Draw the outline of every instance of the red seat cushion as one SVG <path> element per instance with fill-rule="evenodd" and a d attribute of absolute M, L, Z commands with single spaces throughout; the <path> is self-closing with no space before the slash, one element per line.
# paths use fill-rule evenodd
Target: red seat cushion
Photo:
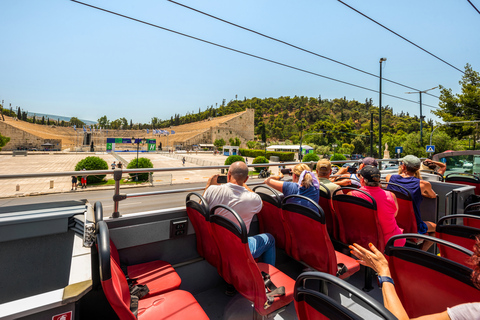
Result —
<path fill-rule="evenodd" d="M 181 283 L 181 279 L 172 266 L 166 262 L 158 260 L 149 262 L 130 266 L 127 267 L 129 279 L 136 280 L 136 284 L 142 285 L 146 284 L 149 289 L 149 294 L 144 297 L 147 297 L 174 290 L 179 288 Z"/>
<path fill-rule="evenodd" d="M 259 270 L 269 274 L 270 278 L 274 285 L 278 287 L 283 286 L 285 287 L 285 295 L 280 296 L 275 298 L 273 303 L 267 310 L 267 315 L 269 310 L 275 310 L 280 308 L 285 305 L 289 304 L 293 299 L 295 281 L 287 275 L 273 266 L 265 263 L 257 263 Z"/>
<path fill-rule="evenodd" d="M 138 320 L 162 320 L 166 319 L 171 320 L 182 320 L 186 319 L 207 320 L 209 319 L 194 297 L 188 292 L 181 290 L 177 290 L 157 296 L 154 296 L 139 300 L 138 313 Z"/>
<path fill-rule="evenodd" d="M 356 260 L 351 257 L 341 253 L 337 251 L 335 251 L 336 258 L 337 262 L 337 264 L 344 264 L 348 271 L 339 276 L 339 278 L 344 279 L 349 277 L 356 272 L 360 270 L 360 265 Z"/>

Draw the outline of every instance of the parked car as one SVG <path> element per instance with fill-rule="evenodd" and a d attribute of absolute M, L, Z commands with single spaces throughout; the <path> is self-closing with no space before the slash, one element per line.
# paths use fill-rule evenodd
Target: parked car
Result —
<path fill-rule="evenodd" d="M 473 163 L 465 161 L 463 164 L 463 168 L 466 169 L 472 169 L 473 167 Z"/>

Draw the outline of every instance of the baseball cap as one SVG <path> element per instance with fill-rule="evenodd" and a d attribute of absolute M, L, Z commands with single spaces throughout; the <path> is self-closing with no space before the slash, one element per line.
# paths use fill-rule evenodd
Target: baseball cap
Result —
<path fill-rule="evenodd" d="M 316 167 L 318 171 L 325 171 L 327 172 L 331 170 L 331 162 L 327 159 L 322 159 L 317 162 L 317 167 Z"/>
<path fill-rule="evenodd" d="M 380 182 L 381 175 L 379 170 L 377 167 L 370 165 L 365 165 L 359 173 L 366 181 L 371 182 Z"/>
<path fill-rule="evenodd" d="M 408 167 L 415 168 L 420 168 L 421 162 L 419 158 L 413 155 L 408 155 L 403 158 L 399 160 L 404 162 L 403 163 Z"/>
<path fill-rule="evenodd" d="M 370 166 L 378 166 L 378 164 L 376 160 L 374 158 L 370 157 L 365 157 L 362 161 L 362 162 L 365 166 L 369 165 Z"/>

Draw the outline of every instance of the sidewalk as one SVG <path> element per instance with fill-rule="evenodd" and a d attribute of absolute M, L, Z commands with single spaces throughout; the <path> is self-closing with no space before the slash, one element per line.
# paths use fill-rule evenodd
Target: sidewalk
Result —
<path fill-rule="evenodd" d="M 30 151 L 27 156 L 14 156 L 4 153 L 0 154 L 0 175 L 49 172 L 61 172 L 74 171 L 75 165 L 81 160 L 88 156 L 97 156 L 105 160 L 109 166 L 116 159 L 112 154 L 100 153 L 48 153 L 36 154 Z M 71 191 L 71 176 L 66 177 L 54 177 L 32 178 L 9 180 L 4 179 L 0 180 L 0 198 L 47 194 L 89 191 L 97 189 L 114 189 L 113 185 L 109 186 L 88 186 L 86 190 L 78 187 L 76 191 Z M 206 165 L 223 165 L 226 158 L 226 156 L 200 153 L 180 154 L 180 159 L 170 158 L 168 154 L 146 153 L 140 153 L 138 157 L 146 157 L 152 161 L 154 168 L 164 168 L 183 167 L 181 158 L 184 154 L 187 160 L 184 167 L 202 167 Z M 210 176 L 220 173 L 220 169 L 208 170 L 190 170 L 161 173 L 154 173 L 153 178 L 154 185 L 166 185 L 193 182 L 206 182 Z M 137 153 L 120 152 L 120 156 L 129 162 L 136 159 Z M 149 182 L 138 186 L 150 185 Z M 53 188 L 51 188 L 51 181 L 53 181 Z"/>

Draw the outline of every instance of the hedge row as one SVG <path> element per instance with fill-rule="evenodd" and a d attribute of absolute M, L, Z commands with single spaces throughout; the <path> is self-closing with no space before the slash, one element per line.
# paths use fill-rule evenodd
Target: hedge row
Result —
<path fill-rule="evenodd" d="M 286 162 L 295 160 L 294 159 L 295 152 L 283 152 L 267 151 L 266 153 L 266 157 L 268 160 L 272 156 L 278 156 L 280 161 L 284 161 Z M 241 152 L 242 156 L 251 157 L 255 158 L 259 156 L 265 156 L 265 152 L 264 150 L 244 149 L 240 149 L 240 154 Z"/>

